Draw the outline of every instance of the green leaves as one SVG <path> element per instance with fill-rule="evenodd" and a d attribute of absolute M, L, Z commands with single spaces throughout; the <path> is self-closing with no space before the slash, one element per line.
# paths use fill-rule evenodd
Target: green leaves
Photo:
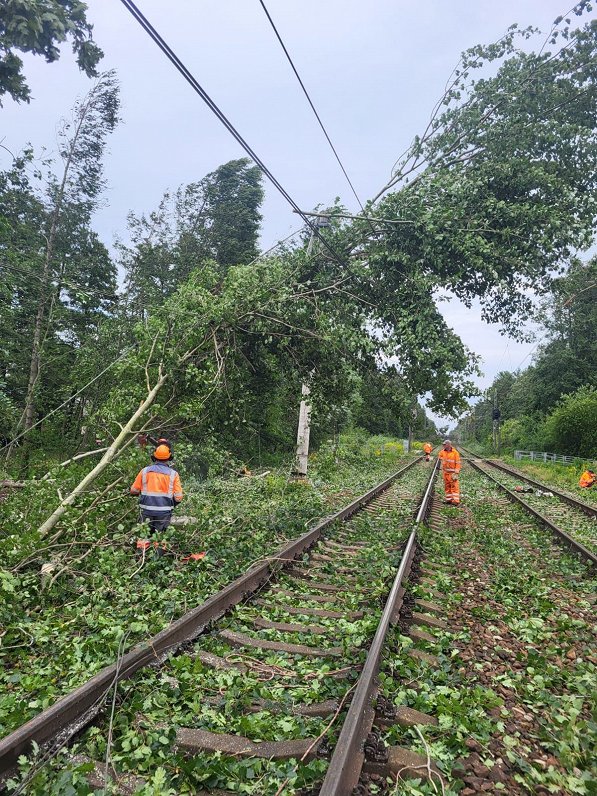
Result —
<path fill-rule="evenodd" d="M 544 34 L 532 29 L 521 31 L 513 28 L 495 44 L 468 49 L 422 137 L 417 136 L 383 191 L 394 190 L 379 202 L 374 214 L 400 222 L 366 245 L 373 276 L 382 284 L 386 295 L 426 287 L 429 296 L 417 295 L 418 312 L 426 312 L 435 290 L 447 290 L 468 305 L 479 300 L 486 321 L 498 323 L 512 336 L 520 336 L 523 322 L 533 316 L 532 294 L 544 295 L 558 269 L 580 248 L 588 247 L 593 235 L 593 221 L 597 208 L 597 135 L 595 125 L 597 68 L 596 64 L 597 30 L 594 20 L 573 32 L 555 26 L 553 35 L 570 41 L 552 53 L 544 49 Z M 362 235 L 367 234 L 365 222 L 357 226 Z M 468 77 L 472 70 L 483 70 L 480 76 Z M 520 47 L 518 39 L 533 42 Z M 376 305 L 384 306 L 381 292 Z M 594 164 L 587 175 L 587 163 Z"/>
<path fill-rule="evenodd" d="M 43 56 L 47 62 L 57 61 L 60 55 L 59 45 L 70 37 L 79 68 L 91 77 L 96 75 L 96 67 L 103 54 L 101 50 L 92 40 L 92 26 L 87 22 L 86 15 L 87 5 L 79 0 L 21 0 L 21 2 L 5 2 L 0 7 L 0 107 L 2 94 L 8 94 L 16 101 L 30 101 L 30 91 L 22 71 L 23 62 L 14 54 L 14 50 Z"/>

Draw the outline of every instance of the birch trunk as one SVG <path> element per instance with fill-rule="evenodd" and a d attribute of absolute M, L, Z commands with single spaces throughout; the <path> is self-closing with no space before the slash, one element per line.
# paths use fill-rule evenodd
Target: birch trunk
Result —
<path fill-rule="evenodd" d="M 44 537 L 57 523 L 67 510 L 85 490 L 109 465 L 119 452 L 126 439 L 132 432 L 133 428 L 137 421 L 153 403 L 161 388 L 167 380 L 168 376 L 162 374 L 143 402 L 122 429 L 111 445 L 107 449 L 100 461 L 71 492 L 64 498 L 56 509 L 38 529 L 40 536 Z"/>

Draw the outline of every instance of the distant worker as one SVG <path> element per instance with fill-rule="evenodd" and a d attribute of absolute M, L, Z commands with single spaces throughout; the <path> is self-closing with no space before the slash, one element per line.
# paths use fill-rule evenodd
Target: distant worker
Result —
<path fill-rule="evenodd" d="M 423 448 L 425 455 L 425 459 L 427 462 L 430 461 L 430 455 L 433 449 L 432 445 L 430 443 L 426 442 L 423 447 Z"/>
<path fill-rule="evenodd" d="M 460 455 L 453 447 L 450 440 L 445 440 L 443 444 L 443 449 L 439 452 L 438 457 L 441 462 L 443 473 L 445 493 L 445 503 L 457 506 L 460 504 L 459 473 L 461 468 Z"/>
<path fill-rule="evenodd" d="M 174 507 L 182 501 L 183 495 L 179 474 L 171 465 L 172 455 L 170 447 L 165 444 L 160 444 L 152 455 L 153 464 L 142 469 L 138 474 L 130 490 L 131 495 L 140 495 L 139 507 L 142 521 L 147 521 L 152 534 L 164 532 L 170 524 Z M 150 545 L 149 540 L 141 539 L 137 540 L 137 550 L 146 551 Z"/>
<path fill-rule="evenodd" d="M 581 476 L 579 482 L 579 486 L 582 488 L 591 488 L 597 481 L 597 476 L 594 471 L 590 470 L 586 470 Z"/>

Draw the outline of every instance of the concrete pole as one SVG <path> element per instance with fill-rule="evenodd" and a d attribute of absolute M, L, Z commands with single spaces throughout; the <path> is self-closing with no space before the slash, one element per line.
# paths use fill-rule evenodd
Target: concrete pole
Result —
<path fill-rule="evenodd" d="M 302 399 L 300 403 L 299 414 L 296 449 L 295 468 L 295 475 L 299 477 L 306 477 L 308 468 L 308 462 L 310 431 L 311 406 L 308 399 L 310 392 L 308 385 L 303 382 L 301 391 L 302 395 Z M 312 229 L 306 252 L 307 258 L 312 255 L 316 237 L 315 229 Z M 325 217 L 315 219 L 314 226 L 318 228 L 322 227 L 329 226 L 329 220 Z"/>
<path fill-rule="evenodd" d="M 302 384 L 302 399 L 300 404 L 298 430 L 297 434 L 296 461 L 295 471 L 297 476 L 306 478 L 308 466 L 309 443 L 310 435 L 310 423 L 311 407 L 308 398 L 310 391 L 308 385 Z"/>

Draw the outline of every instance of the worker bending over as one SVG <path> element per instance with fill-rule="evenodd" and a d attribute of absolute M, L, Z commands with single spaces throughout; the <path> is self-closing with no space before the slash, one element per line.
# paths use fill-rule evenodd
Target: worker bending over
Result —
<path fill-rule="evenodd" d="M 579 486 L 582 488 L 591 488 L 595 484 L 597 480 L 597 476 L 594 471 L 590 470 L 586 470 L 581 476 L 579 482 Z"/>
<path fill-rule="evenodd" d="M 141 520 L 149 523 L 150 533 L 154 534 L 165 531 L 170 524 L 174 507 L 182 501 L 183 495 L 179 474 L 171 465 L 172 455 L 170 447 L 165 444 L 160 444 L 151 457 L 154 464 L 142 469 L 138 474 L 130 490 L 131 495 L 140 495 L 139 507 L 141 514 Z M 136 547 L 141 550 L 146 550 L 150 545 L 149 540 L 139 539 Z"/>
<path fill-rule="evenodd" d="M 430 455 L 433 449 L 431 444 L 427 442 L 423 445 L 423 449 L 425 454 L 425 459 L 426 461 L 430 461 Z"/>
<path fill-rule="evenodd" d="M 443 449 L 439 452 L 438 457 L 441 463 L 443 473 L 445 493 L 445 502 L 452 505 L 460 505 L 459 474 L 461 468 L 460 455 L 453 447 L 450 440 L 445 440 L 443 444 Z"/>

